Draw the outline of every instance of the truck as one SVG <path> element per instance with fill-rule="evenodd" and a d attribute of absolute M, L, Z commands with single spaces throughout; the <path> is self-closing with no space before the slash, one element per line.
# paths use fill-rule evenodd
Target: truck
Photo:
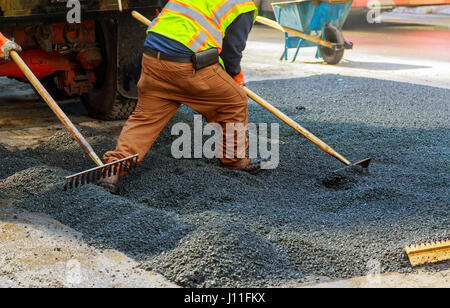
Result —
<path fill-rule="evenodd" d="M 0 32 L 23 47 L 23 51 L 19 54 L 55 99 L 60 100 L 78 98 L 85 106 L 91 116 L 106 120 L 116 120 L 128 118 L 134 110 L 137 102 L 137 83 L 140 77 L 142 52 L 147 28 L 131 17 L 131 11 L 136 10 L 150 19 L 154 18 L 167 2 L 163 0 L 119 0 L 94 0 L 0 0 Z M 26 82 L 24 75 L 14 63 L 0 60 L 0 77 L 7 77 Z M 70 21 L 69 14 L 79 6 L 81 19 L 77 22 Z M 123 11 L 119 11 L 120 5 Z"/>

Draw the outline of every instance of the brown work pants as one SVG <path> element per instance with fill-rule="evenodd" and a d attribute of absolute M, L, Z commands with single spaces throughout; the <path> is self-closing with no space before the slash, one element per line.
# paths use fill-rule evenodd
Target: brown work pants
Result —
<path fill-rule="evenodd" d="M 248 102 L 246 94 L 236 83 L 218 64 L 194 71 L 192 63 L 177 63 L 162 60 L 143 54 L 141 79 L 138 84 L 139 97 L 136 109 L 125 124 L 120 136 L 116 149 L 105 154 L 103 160 L 107 163 L 138 153 L 140 163 L 160 133 L 182 104 L 186 105 L 206 118 L 208 123 L 218 123 L 222 128 L 223 137 L 219 138 L 218 151 L 224 151 L 220 162 L 224 167 L 237 168 L 245 166 L 248 162 L 245 154 L 248 144 L 245 134 L 245 128 L 243 132 L 235 131 L 231 132 L 236 136 L 227 137 L 227 132 L 225 128 L 227 123 L 240 124 L 235 127 L 247 127 L 248 120 Z M 243 133 L 244 137 L 244 147 L 240 138 Z M 224 142 L 224 140 L 231 140 L 231 142 Z"/>

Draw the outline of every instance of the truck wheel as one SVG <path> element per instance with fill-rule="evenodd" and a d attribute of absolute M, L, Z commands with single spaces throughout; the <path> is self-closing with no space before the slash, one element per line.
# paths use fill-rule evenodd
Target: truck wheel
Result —
<path fill-rule="evenodd" d="M 116 25 L 113 19 L 106 19 L 96 23 L 96 36 L 102 51 L 103 63 L 101 67 L 96 70 L 97 81 L 92 91 L 81 96 L 81 100 L 89 112 L 90 116 L 104 120 L 118 120 L 127 119 L 133 113 L 136 106 L 136 100 L 125 98 L 118 94 L 117 89 L 117 42 Z"/>
<path fill-rule="evenodd" d="M 124 120 L 129 118 L 136 108 L 137 100 L 124 98 L 122 97 L 114 91 L 113 93 L 106 93 L 110 91 L 106 87 L 105 91 L 94 90 L 90 93 L 81 96 L 81 100 L 88 111 L 90 116 L 98 119 L 110 121 L 119 120 Z M 106 109 L 99 109 L 102 107 L 101 104 L 94 103 L 103 100 L 108 100 L 113 101 L 112 104 L 108 104 L 109 107 Z"/>
<path fill-rule="evenodd" d="M 122 97 L 117 97 L 116 100 L 111 109 L 108 113 L 103 115 L 103 119 L 111 121 L 116 120 L 121 120 L 128 119 L 130 115 L 134 112 L 135 108 L 136 108 L 137 100 L 121 98 Z"/>
<path fill-rule="evenodd" d="M 332 49 L 322 46 L 320 46 L 320 52 L 322 57 L 327 64 L 333 65 L 338 64 L 341 60 L 343 56 L 344 52 L 344 38 L 341 32 L 334 26 L 327 24 L 324 30 L 324 40 L 329 42 L 338 44 L 342 45 L 342 48 L 338 50 Z"/>

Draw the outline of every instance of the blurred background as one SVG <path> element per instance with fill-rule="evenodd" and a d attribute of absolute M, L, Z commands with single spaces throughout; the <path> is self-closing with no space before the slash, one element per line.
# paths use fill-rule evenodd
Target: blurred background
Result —
<path fill-rule="evenodd" d="M 372 23 L 367 20 L 367 16 L 371 10 L 375 10 L 380 15 L 374 16 L 379 18 L 376 23 L 389 23 L 432 25 L 437 26 L 450 27 L 450 0 L 354 0 L 351 7 L 351 10 L 346 22 L 345 27 L 359 26 Z M 255 0 L 261 15 L 270 18 L 274 18 L 274 13 L 272 7 L 272 3 L 289 2 L 291 1 L 267 0 Z"/>

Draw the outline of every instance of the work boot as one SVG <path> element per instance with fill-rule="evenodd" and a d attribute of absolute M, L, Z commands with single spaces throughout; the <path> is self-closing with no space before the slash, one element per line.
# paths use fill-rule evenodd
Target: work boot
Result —
<path fill-rule="evenodd" d="M 252 158 L 254 159 L 248 159 L 246 164 L 244 166 L 232 167 L 228 167 L 224 165 L 221 167 L 231 170 L 245 171 L 251 174 L 256 174 L 265 169 L 268 169 L 266 164 L 269 164 L 270 160 L 268 159 L 256 158 Z"/>
<path fill-rule="evenodd" d="M 117 194 L 118 190 L 118 185 L 120 178 L 119 174 L 114 175 L 112 174 L 111 176 L 107 176 L 103 178 L 100 179 L 96 184 L 113 194 Z"/>

